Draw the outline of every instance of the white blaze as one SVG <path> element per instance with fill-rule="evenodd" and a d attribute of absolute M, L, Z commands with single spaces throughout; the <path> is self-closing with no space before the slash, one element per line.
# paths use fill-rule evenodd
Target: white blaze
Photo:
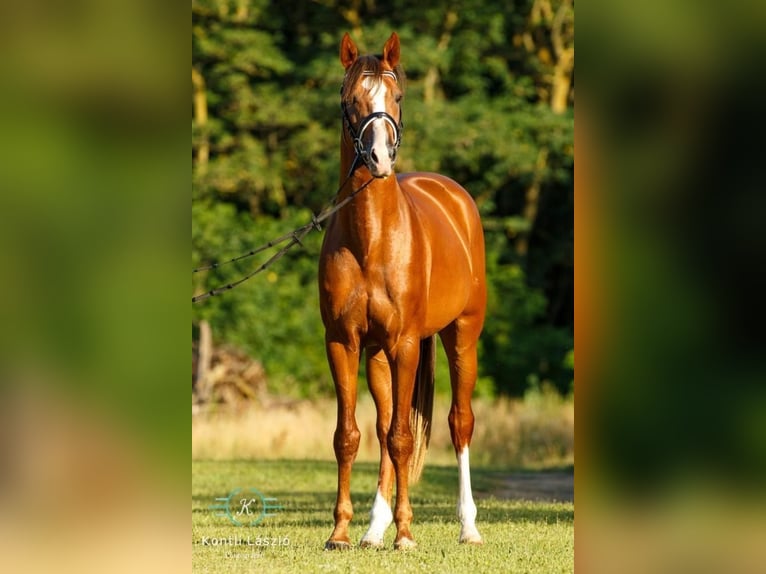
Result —
<path fill-rule="evenodd" d="M 372 144 L 370 148 L 370 155 L 375 158 L 374 162 L 377 167 L 377 173 L 374 175 L 389 175 L 392 170 L 391 160 L 388 153 L 388 133 L 386 120 L 379 118 L 372 122 L 370 127 L 373 137 Z M 372 77 L 366 77 L 363 81 L 363 87 L 371 92 L 372 100 L 372 113 L 381 112 L 386 112 L 386 101 L 387 87 L 383 81 L 374 81 Z"/>

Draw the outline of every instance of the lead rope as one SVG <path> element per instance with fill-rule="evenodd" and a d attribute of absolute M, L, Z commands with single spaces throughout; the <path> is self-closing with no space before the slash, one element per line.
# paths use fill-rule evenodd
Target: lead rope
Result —
<path fill-rule="evenodd" d="M 367 187 L 375 179 L 373 177 L 338 203 L 336 203 L 340 193 L 351 177 L 359 158 L 358 154 L 352 163 L 351 168 L 346 178 L 340 186 L 331 203 L 318 215 L 312 215 L 311 221 L 305 225 L 246 253 L 225 261 L 214 263 L 193 269 L 193 273 L 214 269 L 255 255 L 265 250 L 289 241 L 285 246 L 280 249 L 270 258 L 251 272 L 238 280 L 216 288 L 199 295 L 192 297 L 192 304 L 232 289 L 248 280 L 268 267 L 287 253 L 287 251 L 296 245 L 304 246 L 301 241 L 309 232 L 315 229 L 321 231 L 321 223 L 337 212 L 350 202 L 353 198 Z"/>

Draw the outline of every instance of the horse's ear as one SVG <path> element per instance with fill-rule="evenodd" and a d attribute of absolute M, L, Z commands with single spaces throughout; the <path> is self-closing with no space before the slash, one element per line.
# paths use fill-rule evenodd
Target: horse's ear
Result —
<path fill-rule="evenodd" d="M 348 33 L 345 33 L 342 39 L 340 47 L 340 60 L 345 69 L 347 69 L 357 60 L 358 51 L 356 46 Z"/>
<path fill-rule="evenodd" d="M 398 35 L 394 31 L 387 41 L 383 49 L 383 59 L 388 65 L 392 69 L 396 67 L 399 61 L 400 55 L 400 43 Z"/>

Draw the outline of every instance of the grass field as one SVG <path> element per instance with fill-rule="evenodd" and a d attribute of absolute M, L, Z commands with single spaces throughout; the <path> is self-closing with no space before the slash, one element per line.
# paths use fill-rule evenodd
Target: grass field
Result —
<path fill-rule="evenodd" d="M 478 547 L 457 544 L 459 524 L 455 515 L 457 476 L 455 465 L 436 466 L 427 464 L 422 480 L 411 489 L 411 500 L 415 517 L 412 530 L 418 544 L 417 550 L 393 551 L 394 526 L 389 527 L 384 550 L 356 549 L 345 552 L 324 552 L 323 546 L 332 529 L 332 513 L 335 495 L 336 468 L 334 462 L 298 460 L 198 460 L 192 462 L 192 535 L 193 571 L 197 573 L 260 572 L 394 572 L 547 573 L 572 572 L 574 567 L 574 511 L 571 488 L 571 468 L 556 472 L 518 473 L 482 468 L 473 468 L 474 492 L 478 509 L 477 523 L 486 543 Z M 237 487 L 254 488 L 266 497 L 275 497 L 280 508 L 253 527 L 237 526 L 208 507 Z M 377 481 L 377 464 L 358 461 L 352 477 L 352 498 L 356 512 L 351 528 L 351 540 L 358 541 L 366 529 L 368 516 Z M 259 501 L 252 506 L 257 514 L 263 507 Z M 527 490 L 517 488 L 522 483 Z"/>

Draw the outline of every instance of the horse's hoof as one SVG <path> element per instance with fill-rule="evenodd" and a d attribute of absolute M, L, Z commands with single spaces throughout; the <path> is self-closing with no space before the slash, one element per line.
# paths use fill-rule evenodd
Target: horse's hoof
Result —
<path fill-rule="evenodd" d="M 406 537 L 402 537 L 402 538 L 394 542 L 394 548 L 397 550 L 404 550 L 413 549 L 417 547 L 417 543 L 413 540 Z"/>
<path fill-rule="evenodd" d="M 378 541 L 365 539 L 362 539 L 359 544 L 360 548 L 365 548 L 380 549 L 384 547 L 384 543 L 383 540 Z"/>
<path fill-rule="evenodd" d="M 474 529 L 473 531 L 461 532 L 459 539 L 459 544 L 479 545 L 483 545 L 484 543 L 482 538 L 478 531 Z"/>
<path fill-rule="evenodd" d="M 325 545 L 325 550 L 350 550 L 352 546 L 351 546 L 350 542 L 332 540 L 328 540 Z"/>
<path fill-rule="evenodd" d="M 460 539 L 459 542 L 461 544 L 473 545 L 480 546 L 484 544 L 484 541 L 479 537 L 480 538 L 468 539 L 469 538 L 464 539 Z"/>

